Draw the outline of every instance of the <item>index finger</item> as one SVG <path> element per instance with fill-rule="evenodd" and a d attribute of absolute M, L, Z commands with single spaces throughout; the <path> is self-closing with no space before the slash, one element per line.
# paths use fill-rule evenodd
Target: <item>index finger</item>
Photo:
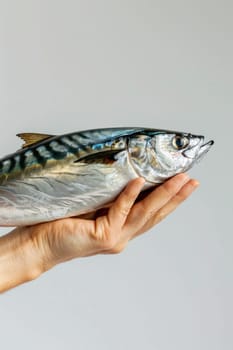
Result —
<path fill-rule="evenodd" d="M 137 178 L 129 183 L 110 208 L 108 214 L 108 220 L 111 226 L 112 225 L 116 225 L 121 228 L 124 224 L 131 209 L 145 182 L 146 181 L 142 178 Z"/>

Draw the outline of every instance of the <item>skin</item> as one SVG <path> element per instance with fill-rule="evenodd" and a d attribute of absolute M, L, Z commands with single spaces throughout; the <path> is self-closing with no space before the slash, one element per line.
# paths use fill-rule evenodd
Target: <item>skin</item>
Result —
<path fill-rule="evenodd" d="M 0 238 L 0 292 L 8 290 L 16 286 L 39 277 L 40 275 L 58 264 L 75 258 L 86 257 L 98 254 L 111 254 L 120 253 L 127 245 L 130 240 L 144 233 L 156 225 L 179 206 L 183 201 L 187 199 L 199 184 L 196 180 L 189 178 L 187 174 L 179 174 L 153 190 L 142 199 L 137 201 L 136 200 L 143 186 L 144 182 L 144 178 L 138 178 L 130 182 L 108 210 L 104 212 L 99 211 L 83 218 L 69 218 L 27 227 L 20 227 L 15 229 L 6 235 Z"/>

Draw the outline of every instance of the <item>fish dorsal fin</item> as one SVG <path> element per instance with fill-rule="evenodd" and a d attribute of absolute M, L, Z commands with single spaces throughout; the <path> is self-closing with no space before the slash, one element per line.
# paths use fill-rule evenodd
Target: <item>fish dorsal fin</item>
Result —
<path fill-rule="evenodd" d="M 44 134 L 36 133 L 20 133 L 16 135 L 24 141 L 24 145 L 23 143 L 22 148 L 25 148 L 37 143 L 41 141 L 49 138 L 55 136 L 53 135 Z"/>

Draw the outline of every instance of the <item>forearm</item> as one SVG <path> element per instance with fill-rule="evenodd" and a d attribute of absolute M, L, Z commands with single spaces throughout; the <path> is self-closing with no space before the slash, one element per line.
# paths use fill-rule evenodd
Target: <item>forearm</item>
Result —
<path fill-rule="evenodd" d="M 34 279 L 39 276 L 42 272 L 42 267 L 40 261 L 39 255 L 38 255 L 31 239 L 29 229 L 25 228 L 17 228 L 5 236 L 0 237 L 0 293 L 12 288 L 23 283 Z"/>

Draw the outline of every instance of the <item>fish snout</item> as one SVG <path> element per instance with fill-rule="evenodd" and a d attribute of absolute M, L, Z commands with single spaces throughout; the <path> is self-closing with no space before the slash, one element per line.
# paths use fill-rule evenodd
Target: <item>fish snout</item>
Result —
<path fill-rule="evenodd" d="M 214 143 L 214 142 L 215 141 L 211 140 L 206 143 L 204 143 L 205 139 L 204 136 L 199 136 L 194 139 L 193 139 L 189 148 L 184 151 L 183 150 L 183 155 L 187 158 L 191 159 L 195 159 L 199 161 L 210 149 Z"/>

